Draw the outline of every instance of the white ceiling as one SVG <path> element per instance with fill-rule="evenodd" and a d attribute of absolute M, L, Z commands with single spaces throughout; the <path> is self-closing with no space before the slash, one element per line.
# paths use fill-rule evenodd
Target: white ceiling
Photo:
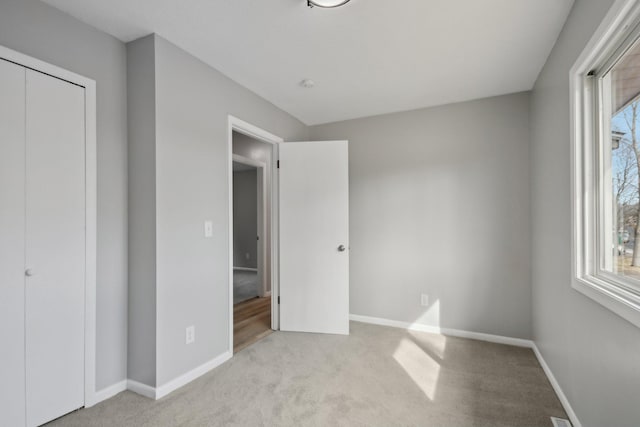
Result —
<path fill-rule="evenodd" d="M 42 0 L 126 42 L 154 32 L 177 45 L 309 125 L 469 100 L 531 89 L 560 31 L 574 0 L 354 0 L 339 9 L 308 8 L 304 0 Z M 313 79 L 317 86 L 312 89 L 302 88 L 298 83 L 305 78 Z"/>

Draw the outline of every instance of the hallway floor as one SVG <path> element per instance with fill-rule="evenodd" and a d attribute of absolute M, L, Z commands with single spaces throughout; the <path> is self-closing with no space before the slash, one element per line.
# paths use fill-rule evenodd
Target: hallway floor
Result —
<path fill-rule="evenodd" d="M 271 328 L 271 297 L 261 298 L 257 297 L 234 305 L 234 353 L 235 353 L 265 337 L 273 332 Z"/>

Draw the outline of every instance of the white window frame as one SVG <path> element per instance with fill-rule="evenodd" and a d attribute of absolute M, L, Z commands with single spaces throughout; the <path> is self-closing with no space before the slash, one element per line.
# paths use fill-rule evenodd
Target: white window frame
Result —
<path fill-rule="evenodd" d="M 599 119 L 603 116 L 600 99 L 606 95 L 601 92 L 603 77 L 628 48 L 632 39 L 640 35 L 640 0 L 617 0 L 570 71 L 571 109 L 571 137 L 572 219 L 572 287 L 640 328 L 640 288 L 636 281 L 602 270 L 599 248 L 603 246 L 598 230 L 603 228 L 605 218 L 603 206 L 599 202 L 604 186 L 600 178 L 599 165 L 604 155 L 600 142 L 610 125 Z"/>

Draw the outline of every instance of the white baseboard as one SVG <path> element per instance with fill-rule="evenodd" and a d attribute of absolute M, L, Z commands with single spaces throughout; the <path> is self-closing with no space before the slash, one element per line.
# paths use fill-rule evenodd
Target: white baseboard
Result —
<path fill-rule="evenodd" d="M 524 347 L 532 349 L 558 397 L 570 420 L 574 427 L 582 427 L 580 422 L 556 379 L 533 340 L 529 340 L 467 331 L 437 327 L 417 323 L 413 323 L 366 316 L 355 315 L 351 314 L 349 319 L 354 321 L 417 331 L 454 336 L 456 337 L 467 338 L 496 343 Z"/>
<path fill-rule="evenodd" d="M 95 392 L 90 399 L 85 398 L 85 408 L 88 408 L 112 397 L 123 391 L 127 390 L 127 380 L 123 380 L 101 390 Z"/>
<path fill-rule="evenodd" d="M 203 375 L 230 359 L 233 355 L 228 351 L 219 356 L 170 381 L 161 386 L 156 389 L 156 399 L 159 399 L 165 396 L 183 386 Z"/>
<path fill-rule="evenodd" d="M 142 396 L 150 398 L 156 400 L 156 389 L 150 386 L 139 382 L 134 380 L 128 379 L 127 382 L 127 389 Z"/>
<path fill-rule="evenodd" d="M 160 399 L 165 396 L 212 370 L 228 360 L 232 357 L 231 353 L 227 351 L 219 356 L 172 380 L 159 387 L 152 387 L 133 380 L 127 380 L 127 389 L 143 396 L 156 400 Z"/>
<path fill-rule="evenodd" d="M 457 337 L 473 339 L 489 342 L 529 348 L 533 348 L 534 343 L 530 340 L 495 335 L 454 329 L 444 328 L 416 323 L 406 322 L 366 316 L 350 314 L 350 320 L 366 323 L 393 327 L 430 333 L 447 335 Z"/>
<path fill-rule="evenodd" d="M 233 270 L 243 271 L 256 272 L 259 270 L 256 268 L 238 267 L 233 267 Z"/>
<path fill-rule="evenodd" d="M 422 324 L 399 321 L 381 318 L 350 314 L 350 320 L 359 322 L 391 327 L 479 340 L 495 343 L 531 348 L 536 356 L 574 427 L 583 427 L 554 375 L 534 342 L 529 340 L 468 331 L 431 326 Z M 210 371 L 230 359 L 233 355 L 228 351 L 214 359 L 157 388 L 152 387 L 133 380 L 122 381 L 96 392 L 93 400 L 87 407 L 92 406 L 102 401 L 110 398 L 127 389 L 143 396 L 157 400 L 167 395 Z"/>
<path fill-rule="evenodd" d="M 532 348 L 538 360 L 549 380 L 571 422 L 573 425 L 573 427 L 582 427 L 582 426 L 576 414 L 571 406 L 569 401 L 564 393 L 550 368 L 544 359 L 536 344 L 534 343 Z"/>

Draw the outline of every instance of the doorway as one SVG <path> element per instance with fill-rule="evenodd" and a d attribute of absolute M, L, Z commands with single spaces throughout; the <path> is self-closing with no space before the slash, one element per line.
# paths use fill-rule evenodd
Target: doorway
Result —
<path fill-rule="evenodd" d="M 238 155 L 254 160 L 267 162 L 267 183 L 265 192 L 270 198 L 266 211 L 270 218 L 265 228 L 268 241 L 265 274 L 270 281 L 271 301 L 271 329 L 298 332 L 349 334 L 349 204 L 348 141 L 314 141 L 282 143 L 282 139 L 244 121 L 229 115 L 228 138 L 229 209 L 229 254 L 234 254 L 233 217 L 233 157 Z M 229 256 L 229 352 L 234 350 L 233 256 Z M 240 140 L 247 142 L 241 153 Z"/>
<path fill-rule="evenodd" d="M 270 282 L 267 272 L 267 258 L 268 252 L 267 243 L 270 236 L 266 231 L 268 220 L 267 211 L 268 203 L 266 190 L 267 180 L 266 162 L 234 154 L 232 166 L 233 178 L 233 294 L 234 354 L 271 333 L 271 301 Z M 246 138 L 236 134 L 234 141 L 236 150 L 242 153 Z"/>
<path fill-rule="evenodd" d="M 256 167 L 247 159 L 234 156 L 233 167 L 233 225 L 234 245 L 233 262 L 234 284 L 234 306 L 249 299 L 266 296 L 263 280 L 264 274 L 264 263 L 262 259 L 263 251 L 262 244 L 265 239 L 263 228 L 263 213 L 264 207 L 262 189 L 259 180 L 263 176 L 264 167 L 260 166 Z"/>
<path fill-rule="evenodd" d="M 278 328 L 277 295 L 277 255 L 273 248 L 276 247 L 276 214 L 274 202 L 275 162 L 277 158 L 277 144 L 280 139 L 237 119 L 230 117 L 229 147 L 230 151 L 230 255 L 230 349 L 235 353 L 249 346 L 263 338 Z"/>

